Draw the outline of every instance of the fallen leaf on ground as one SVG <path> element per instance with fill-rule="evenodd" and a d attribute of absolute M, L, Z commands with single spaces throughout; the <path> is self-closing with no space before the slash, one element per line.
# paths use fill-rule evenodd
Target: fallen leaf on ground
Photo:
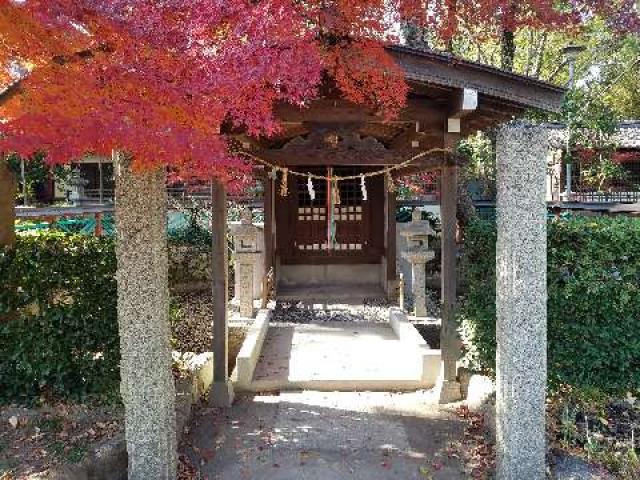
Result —
<path fill-rule="evenodd" d="M 13 416 L 9 418 L 9 423 L 15 430 L 18 426 L 19 420 L 17 416 Z"/>

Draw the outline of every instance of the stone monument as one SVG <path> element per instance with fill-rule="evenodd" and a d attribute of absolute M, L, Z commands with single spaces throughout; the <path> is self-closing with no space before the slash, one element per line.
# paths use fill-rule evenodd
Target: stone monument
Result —
<path fill-rule="evenodd" d="M 239 289 L 236 293 L 236 298 L 239 302 L 240 316 L 252 319 L 254 312 L 253 300 L 254 296 L 254 270 L 261 253 L 258 249 L 258 227 L 252 224 L 252 215 L 251 210 L 245 208 L 241 212 L 241 219 L 240 224 L 232 225 L 230 227 L 234 242 L 235 258 L 235 272 L 240 281 L 236 283 Z"/>
<path fill-rule="evenodd" d="M 125 428 L 128 457 L 128 479 L 143 479 L 172 480 L 176 478 L 177 458 L 175 404 L 176 395 L 173 375 L 170 339 L 168 270 L 166 224 L 167 212 L 166 177 L 164 169 L 160 168 L 152 171 L 134 172 L 129 158 L 121 154 L 114 154 L 116 171 L 116 206 L 115 215 L 117 235 L 117 310 L 121 359 L 120 365 L 122 398 L 125 409 Z"/>
<path fill-rule="evenodd" d="M 426 263 L 436 257 L 434 251 L 429 249 L 428 244 L 428 238 L 435 235 L 434 231 L 431 227 L 429 222 L 421 219 L 422 213 L 419 209 L 415 209 L 412 214 L 412 220 L 407 228 L 401 232 L 402 236 L 406 237 L 407 243 L 406 250 L 402 252 L 402 256 L 411 264 L 412 272 L 412 293 L 414 304 L 414 315 L 418 317 L 423 317 L 427 315 L 426 302 Z"/>
<path fill-rule="evenodd" d="M 544 127 L 515 122 L 500 129 L 496 141 L 497 165 L 496 323 L 496 434 L 498 443 L 496 477 L 500 480 L 524 479 L 542 480 L 546 478 L 546 456 L 545 411 L 547 376 L 547 234 L 547 207 L 545 196 L 546 157 L 549 149 L 548 132 Z"/>

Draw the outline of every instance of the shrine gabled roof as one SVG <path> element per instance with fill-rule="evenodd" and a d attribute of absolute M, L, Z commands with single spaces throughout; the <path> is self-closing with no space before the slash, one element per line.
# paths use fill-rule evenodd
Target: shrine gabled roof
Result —
<path fill-rule="evenodd" d="M 398 45 L 388 47 L 388 50 L 405 73 L 407 80 L 410 84 L 425 84 L 458 89 L 466 88 L 476 90 L 479 94 L 512 103 L 524 108 L 535 108 L 555 112 L 559 112 L 566 89 L 554 84 L 487 65 L 463 59 L 447 53 Z"/>

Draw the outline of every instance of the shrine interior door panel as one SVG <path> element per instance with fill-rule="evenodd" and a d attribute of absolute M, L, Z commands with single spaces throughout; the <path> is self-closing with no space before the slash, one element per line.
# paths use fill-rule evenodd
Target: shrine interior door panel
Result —
<path fill-rule="evenodd" d="M 278 195 L 276 200 L 277 250 L 281 263 L 286 264 L 379 263 L 384 253 L 384 179 L 380 176 L 366 178 L 367 201 L 363 197 L 361 178 L 339 181 L 336 188 L 324 180 L 312 180 L 314 196 L 310 194 L 307 177 L 291 176 L 289 178 L 289 191 L 286 197 Z M 325 176 L 332 175 L 342 176 L 357 175 L 368 170 L 362 167 L 297 167 L 297 171 Z"/>

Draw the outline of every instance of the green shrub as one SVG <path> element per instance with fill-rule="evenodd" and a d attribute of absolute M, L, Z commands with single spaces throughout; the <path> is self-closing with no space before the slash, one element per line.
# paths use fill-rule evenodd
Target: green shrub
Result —
<path fill-rule="evenodd" d="M 575 217 L 564 221 L 551 221 L 548 226 L 548 358 L 549 378 L 551 386 L 565 383 L 580 387 L 595 387 L 611 393 L 627 390 L 637 390 L 640 383 L 640 220 L 621 217 Z M 495 223 L 488 221 L 476 221 L 467 227 L 463 271 L 468 290 L 460 310 L 461 333 L 464 345 L 467 364 L 474 369 L 492 372 L 495 367 L 495 250 L 496 234 Z"/>
<path fill-rule="evenodd" d="M 28 404 L 40 395 L 81 399 L 89 395 L 111 393 L 116 387 L 119 380 L 119 343 L 116 310 L 117 297 L 115 276 L 116 266 L 113 240 L 51 232 L 44 232 L 36 235 L 19 237 L 13 250 L 0 251 L 0 277 L 2 281 L 0 294 L 0 402 L 15 401 Z"/>

